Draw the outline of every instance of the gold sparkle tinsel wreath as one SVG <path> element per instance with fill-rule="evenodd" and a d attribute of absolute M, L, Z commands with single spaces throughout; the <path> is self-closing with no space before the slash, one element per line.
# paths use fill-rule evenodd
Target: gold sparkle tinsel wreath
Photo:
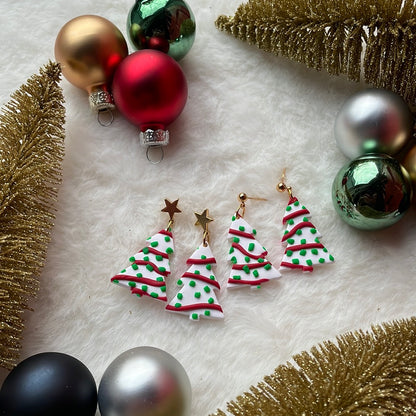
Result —
<path fill-rule="evenodd" d="M 54 203 L 57 199 L 58 187 L 61 181 L 61 164 L 64 153 L 64 130 L 65 114 L 63 94 L 59 85 L 61 70 L 58 64 L 50 62 L 11 95 L 10 101 L 2 108 L 0 115 L 0 350 L 0 367 L 11 369 L 18 361 L 24 324 L 23 316 L 24 310 L 29 308 L 29 301 L 37 294 L 40 274 L 46 258 L 46 254 L 54 219 Z"/>

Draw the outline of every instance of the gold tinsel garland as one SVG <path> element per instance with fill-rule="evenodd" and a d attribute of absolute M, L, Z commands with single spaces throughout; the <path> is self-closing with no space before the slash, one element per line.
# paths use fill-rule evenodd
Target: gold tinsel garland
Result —
<path fill-rule="evenodd" d="M 28 302 L 38 292 L 38 278 L 45 261 L 47 248 L 54 219 L 53 204 L 57 196 L 57 187 L 61 181 L 61 165 L 64 149 L 64 131 L 65 113 L 62 90 L 59 85 L 61 71 L 58 64 L 50 62 L 16 91 L 12 95 L 10 100 L 4 107 L 0 115 L 0 343 L 0 367 L 11 369 L 15 365 L 19 357 L 23 327 L 23 311 L 28 308 Z"/>
<path fill-rule="evenodd" d="M 219 16 L 216 22 L 218 28 L 265 51 L 284 56 L 318 70 L 324 69 L 333 75 L 346 74 L 349 79 L 356 81 L 361 79 L 376 87 L 389 89 L 399 94 L 412 106 L 416 103 L 416 83 L 413 78 L 416 71 L 416 6 L 413 0 L 344 0 L 340 1 L 326 0 L 313 1 L 309 0 L 250 0 L 239 6 L 234 16 Z"/>
<path fill-rule="evenodd" d="M 257 385 L 227 405 L 227 411 L 219 411 L 212 416 L 337 416 L 381 416 L 416 415 L 416 317 L 375 326 L 369 332 L 355 331 L 338 337 L 336 342 L 327 341 L 313 348 L 308 352 L 303 352 L 293 357 L 291 362 L 278 367 L 272 375 L 266 377 Z"/>

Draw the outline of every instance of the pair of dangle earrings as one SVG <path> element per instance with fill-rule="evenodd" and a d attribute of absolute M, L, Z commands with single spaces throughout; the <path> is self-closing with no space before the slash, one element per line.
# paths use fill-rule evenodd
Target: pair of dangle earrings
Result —
<path fill-rule="evenodd" d="M 220 319 L 224 317 L 223 310 L 217 299 L 215 291 L 220 289 L 220 285 L 216 279 L 212 269 L 216 262 L 209 245 L 209 236 L 208 225 L 212 220 L 209 216 L 207 208 L 201 214 L 195 213 L 197 220 L 195 225 L 200 225 L 203 229 L 202 243 L 187 260 L 188 269 L 177 282 L 181 289 L 166 307 L 166 311 L 188 315 L 193 320 L 199 320 L 200 315 L 206 318 Z M 172 231 L 174 213 L 181 213 L 177 206 L 178 200 L 171 202 L 165 199 L 165 207 L 161 210 L 168 213 L 170 218 L 167 227 L 151 237 L 147 239 L 147 246 L 130 258 L 131 265 L 110 279 L 114 283 L 129 288 L 132 294 L 139 296 L 147 296 L 167 303 L 166 288 L 166 277 L 170 274 L 169 257 L 174 251 L 174 241 Z"/>
<path fill-rule="evenodd" d="M 261 198 L 251 198 L 243 193 L 239 194 L 240 206 L 233 218 L 228 235 L 231 245 L 229 256 L 232 266 L 227 286 L 229 288 L 235 288 L 247 286 L 254 288 L 260 288 L 262 284 L 281 276 L 280 271 L 293 270 L 300 270 L 312 273 L 314 265 L 331 263 L 335 260 L 320 241 L 321 235 L 310 220 L 311 215 L 308 209 L 302 205 L 292 193 L 292 188 L 285 184 L 285 173 L 283 173 L 281 182 L 275 187 L 280 192 L 288 192 L 289 199 L 282 222 L 287 227 L 282 238 L 282 243 L 286 245 L 285 251 L 278 270 L 266 259 L 268 252 L 256 239 L 256 230 L 244 220 L 245 204 L 248 199 L 263 199 Z"/>

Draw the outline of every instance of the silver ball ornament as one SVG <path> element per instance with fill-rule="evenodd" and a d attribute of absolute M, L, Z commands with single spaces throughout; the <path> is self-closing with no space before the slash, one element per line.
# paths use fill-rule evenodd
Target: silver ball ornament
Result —
<path fill-rule="evenodd" d="M 359 229 L 368 230 L 375 230 L 389 227 L 398 221 L 405 213 L 410 206 L 412 195 L 412 186 L 407 173 L 397 160 L 387 155 L 371 154 L 359 157 L 348 163 L 339 171 L 334 180 L 332 190 L 332 196 L 335 209 L 342 219 L 348 224 Z"/>
<path fill-rule="evenodd" d="M 351 159 L 370 153 L 381 153 L 391 155 L 397 154 L 411 136 L 413 124 L 413 119 L 409 108 L 402 98 L 393 92 L 381 89 L 367 89 L 352 95 L 342 106 L 336 118 L 334 131 L 337 144 L 344 155 Z"/>
<path fill-rule="evenodd" d="M 157 348 L 145 346 L 131 349 L 123 353 L 112 362 L 105 371 L 99 386 L 98 395 L 98 404 L 102 416 L 184 416 L 189 414 L 191 401 L 191 387 L 189 379 L 182 365 L 172 356 L 166 352 Z"/>

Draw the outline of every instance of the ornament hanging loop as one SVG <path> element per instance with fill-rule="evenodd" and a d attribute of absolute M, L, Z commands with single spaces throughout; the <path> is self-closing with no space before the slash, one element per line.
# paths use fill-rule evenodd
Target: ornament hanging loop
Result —
<path fill-rule="evenodd" d="M 258 197 L 251 197 L 246 194 L 246 193 L 243 192 L 238 195 L 239 202 L 240 200 L 240 205 L 237 211 L 236 212 L 236 216 L 239 217 L 243 218 L 245 213 L 245 207 L 246 201 L 250 199 L 253 200 L 263 201 L 267 201 L 267 199 Z"/>
<path fill-rule="evenodd" d="M 164 151 L 162 146 L 157 145 L 155 146 L 148 146 L 146 150 L 146 157 L 149 162 L 155 165 L 160 163 L 164 158 Z M 158 157 L 154 159 L 151 155 L 157 152 L 158 153 Z"/>
<path fill-rule="evenodd" d="M 281 180 L 278 184 L 277 183 L 276 190 L 279 192 L 283 192 L 287 191 L 289 195 L 290 198 L 292 198 L 292 189 L 291 187 L 286 185 L 285 183 L 286 175 L 286 169 L 285 167 L 282 173 Z"/>
<path fill-rule="evenodd" d="M 114 116 L 113 111 L 109 108 L 104 108 L 106 109 L 102 109 L 97 112 L 97 120 L 100 125 L 104 127 L 108 127 L 112 124 L 114 120 Z"/>

